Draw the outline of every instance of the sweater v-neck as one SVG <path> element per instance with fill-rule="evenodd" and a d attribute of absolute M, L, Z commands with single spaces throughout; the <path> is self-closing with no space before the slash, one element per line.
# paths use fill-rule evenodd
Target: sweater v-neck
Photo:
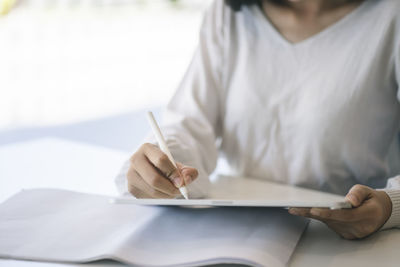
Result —
<path fill-rule="evenodd" d="M 336 30 L 344 26 L 354 19 L 360 14 L 362 14 L 364 9 L 366 9 L 372 0 L 364 0 L 360 5 L 340 19 L 334 22 L 320 31 L 300 41 L 296 42 L 291 42 L 273 25 L 271 21 L 268 17 L 262 10 L 260 6 L 256 5 L 252 6 L 257 17 L 261 22 L 262 27 L 265 27 L 275 36 L 278 41 L 286 47 L 294 48 L 302 46 L 322 38 L 325 36 L 329 35 Z"/>

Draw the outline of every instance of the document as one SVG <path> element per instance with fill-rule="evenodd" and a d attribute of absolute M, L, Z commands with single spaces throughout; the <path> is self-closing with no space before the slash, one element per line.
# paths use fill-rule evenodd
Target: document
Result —
<path fill-rule="evenodd" d="M 88 262 L 103 259 L 111 259 L 140 266 L 197 266 L 209 264 L 230 263 L 243 264 L 251 266 L 286 266 L 308 222 L 306 219 L 290 215 L 286 210 L 278 208 L 244 208 L 234 207 L 212 208 L 156 207 L 148 206 L 111 204 L 108 196 L 95 195 L 56 189 L 31 189 L 18 193 L 0 205 L 0 257 L 6 258 L 78 263 Z"/>

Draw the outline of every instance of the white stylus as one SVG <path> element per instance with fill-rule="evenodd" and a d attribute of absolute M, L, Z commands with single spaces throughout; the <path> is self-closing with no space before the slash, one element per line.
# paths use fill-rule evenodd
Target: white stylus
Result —
<path fill-rule="evenodd" d="M 147 117 L 152 129 L 160 148 L 168 157 L 169 159 L 177 170 L 180 175 L 180 173 L 179 169 L 177 166 L 168 148 L 164 138 L 158 125 L 151 111 L 147 112 Z M 185 199 L 189 199 L 188 195 L 188 191 L 185 185 L 184 185 L 179 188 L 179 190 Z"/>

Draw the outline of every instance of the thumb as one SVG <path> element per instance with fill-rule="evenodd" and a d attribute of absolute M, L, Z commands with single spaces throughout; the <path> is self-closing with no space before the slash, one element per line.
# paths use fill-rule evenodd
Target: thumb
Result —
<path fill-rule="evenodd" d="M 178 163 L 178 167 L 180 170 L 182 176 L 184 180 L 185 184 L 189 184 L 195 180 L 198 176 L 198 170 L 192 167 L 183 165 Z"/>
<path fill-rule="evenodd" d="M 361 205 L 365 200 L 369 198 L 373 190 L 369 187 L 362 185 L 359 184 L 355 185 L 351 188 L 346 196 L 346 199 L 350 202 L 353 207 L 357 207 Z"/>

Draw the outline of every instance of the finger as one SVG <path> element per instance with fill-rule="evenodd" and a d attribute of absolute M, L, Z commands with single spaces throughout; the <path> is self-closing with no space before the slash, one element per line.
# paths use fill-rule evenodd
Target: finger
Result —
<path fill-rule="evenodd" d="M 335 214 L 332 214 L 330 209 L 314 208 L 291 208 L 290 210 L 289 208 L 289 213 L 294 215 L 306 217 L 322 221 L 335 220 L 336 217 L 341 217 L 339 216 L 335 216 Z"/>
<path fill-rule="evenodd" d="M 139 198 L 153 198 L 150 195 L 145 192 L 141 190 L 137 187 L 131 184 L 128 185 L 128 190 L 134 197 Z"/>
<path fill-rule="evenodd" d="M 141 182 L 137 180 L 141 179 L 137 173 L 136 172 L 133 166 L 132 165 L 128 171 L 127 176 L 127 177 L 128 191 L 134 196 L 137 198 L 150 198 L 150 195 L 140 189 L 136 185 Z"/>
<path fill-rule="evenodd" d="M 310 208 L 289 208 L 289 210 L 288 210 L 290 214 L 299 216 L 308 217 L 309 217 L 310 213 L 309 215 Z"/>
<path fill-rule="evenodd" d="M 311 214 L 310 212 L 311 208 L 290 208 L 289 211 L 289 213 L 293 215 L 300 216 L 313 219 L 319 220 L 325 223 L 327 223 L 331 221 L 328 219 L 320 218 Z"/>
<path fill-rule="evenodd" d="M 314 218 L 320 220 L 330 220 L 340 222 L 356 222 L 361 221 L 370 217 L 372 210 L 373 212 L 374 206 L 370 203 L 362 205 L 357 208 L 347 209 L 334 210 L 322 208 L 312 208 L 310 211 L 310 215 Z"/>
<path fill-rule="evenodd" d="M 358 185 L 355 185 L 351 188 L 346 196 L 346 199 L 351 203 L 353 207 L 357 207 L 361 205 L 363 202 L 365 200 L 371 197 L 371 195 L 373 191 L 371 188 L 366 186 L 357 184 Z"/>
<path fill-rule="evenodd" d="M 147 183 L 137 172 L 137 176 L 138 178 L 135 184 L 136 187 L 141 191 L 151 198 L 162 198 L 166 199 L 173 198 L 172 196 L 164 193 L 154 188 L 147 184 Z"/>
<path fill-rule="evenodd" d="M 343 210 L 333 210 L 326 208 L 311 208 L 310 211 L 310 217 L 319 220 L 328 221 L 326 220 L 340 221 L 344 221 L 349 222 L 354 220 L 353 212 L 355 211 L 351 210 L 351 212 L 346 212 L 350 210 L 346 210 L 344 213 Z"/>
<path fill-rule="evenodd" d="M 198 176 L 198 172 L 197 169 L 187 166 L 185 166 L 179 163 L 177 163 L 178 167 L 179 168 L 181 173 L 184 178 L 185 182 L 185 185 L 189 184 L 195 180 Z"/>
<path fill-rule="evenodd" d="M 173 185 L 171 181 L 159 173 L 159 171 L 149 162 L 147 158 L 143 156 L 143 157 L 140 162 L 141 163 L 136 166 L 136 171 L 145 182 L 151 187 L 163 193 L 173 197 L 179 195 L 179 190 Z"/>
<path fill-rule="evenodd" d="M 178 170 L 177 169 L 169 159 L 167 155 L 163 152 L 156 146 L 152 144 L 147 144 L 143 145 L 143 151 L 147 159 L 169 179 L 173 182 L 176 187 L 181 187 L 183 183 L 183 179 L 181 178 Z"/>
<path fill-rule="evenodd" d="M 172 197 L 159 191 L 149 186 L 143 179 L 136 171 L 133 167 L 128 172 L 128 189 L 131 194 L 138 198 L 170 198 Z"/>

